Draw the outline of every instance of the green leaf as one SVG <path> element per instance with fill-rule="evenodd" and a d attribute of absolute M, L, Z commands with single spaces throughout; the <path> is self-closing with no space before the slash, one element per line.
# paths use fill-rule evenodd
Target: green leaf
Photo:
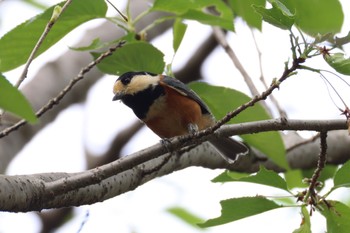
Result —
<path fill-rule="evenodd" d="M 152 45 L 148 43 L 144 42 L 132 42 L 126 44 L 117 51 L 110 56 L 106 58 L 100 63 L 97 66 L 102 72 L 115 75 L 119 75 L 129 71 L 146 71 L 156 73 L 162 73 L 164 69 L 165 65 L 163 57 L 164 57 L 164 54 Z M 91 53 L 95 58 L 99 56 L 99 53 Z"/>
<path fill-rule="evenodd" d="M 167 209 L 167 211 L 171 214 L 175 216 L 186 223 L 192 226 L 197 228 L 199 226 L 196 224 L 204 222 L 204 220 L 196 215 L 181 207 L 172 207 Z"/>
<path fill-rule="evenodd" d="M 223 1 L 219 0 L 191 0 L 193 1 L 184 0 L 170 1 L 156 0 L 153 5 L 152 10 L 155 11 L 163 11 L 168 12 L 174 14 L 178 17 L 185 19 L 195 20 L 201 23 L 221 27 L 225 29 L 233 31 L 234 30 L 233 21 L 233 15 L 232 11 Z M 210 7 L 211 11 L 208 11 L 208 7 Z"/>
<path fill-rule="evenodd" d="M 110 47 L 121 41 L 131 42 L 135 42 L 139 41 L 135 38 L 136 36 L 136 34 L 131 32 L 124 36 L 115 40 L 106 42 L 103 42 L 99 39 L 101 38 L 95 38 L 89 45 L 80 47 L 68 47 L 71 49 L 77 51 L 85 51 L 102 50 Z"/>
<path fill-rule="evenodd" d="M 300 188 L 301 187 L 306 188 L 308 185 L 302 181 L 306 177 L 304 177 L 302 172 L 300 171 L 302 170 L 290 170 L 284 173 L 284 174 L 287 185 L 289 189 L 296 188 L 296 187 Z"/>
<path fill-rule="evenodd" d="M 213 179 L 212 178 L 212 182 L 229 182 L 238 180 L 242 178 L 244 178 L 250 176 L 250 174 L 248 173 L 242 173 L 238 172 L 230 171 L 225 170 L 225 171 Z"/>
<path fill-rule="evenodd" d="M 155 0 L 153 4 L 152 10 L 155 11 L 163 11 L 171 13 L 178 15 L 180 15 L 186 12 L 191 9 L 197 9 L 203 7 L 202 3 L 206 2 L 204 1 L 201 2 L 197 0 L 190 1 L 186 0 L 168 1 L 159 0 Z"/>
<path fill-rule="evenodd" d="M 238 91 L 229 88 L 214 86 L 199 82 L 194 82 L 189 85 L 204 101 L 209 107 L 216 118 L 220 119 L 226 115 L 229 112 L 246 103 L 251 100 L 248 96 Z M 256 148 L 273 160 L 276 164 L 288 170 L 288 165 L 286 160 L 284 144 L 280 135 L 278 132 L 265 132 L 261 133 L 255 134 L 240 135 L 247 144 Z M 260 104 L 257 104 L 247 109 L 232 119 L 229 123 L 231 124 L 235 123 L 250 122 L 269 119 L 271 118 L 269 115 Z"/>
<path fill-rule="evenodd" d="M 336 171 L 334 178 L 334 185 L 333 189 L 335 189 L 341 187 L 350 187 L 350 161 L 347 161 L 343 166 Z"/>
<path fill-rule="evenodd" d="M 23 2 L 27 3 L 27 4 L 39 9 L 44 10 L 48 7 L 47 5 L 37 1 L 38 0 L 23 0 Z"/>
<path fill-rule="evenodd" d="M 313 43 L 315 44 L 325 42 L 323 41 L 328 41 L 332 43 L 336 42 L 335 41 L 334 38 L 334 34 L 332 33 L 328 33 L 324 34 L 318 34 L 315 36 L 314 37 L 315 39 Z"/>
<path fill-rule="evenodd" d="M 221 216 L 207 221 L 204 223 L 198 225 L 201 227 L 209 227 L 216 226 L 228 223 L 244 218 L 265 212 L 271 210 L 283 207 L 284 206 L 279 205 L 272 201 L 263 197 L 258 196 L 254 197 L 247 197 L 235 198 L 221 201 Z"/>
<path fill-rule="evenodd" d="M 242 17 L 243 21 L 244 19 L 250 27 L 253 27 L 258 29 L 261 30 L 262 24 L 262 20 L 261 15 L 256 12 L 252 6 L 253 5 L 264 7 L 266 3 L 266 0 L 243 0 L 245 1 L 239 0 L 230 0 L 229 2 L 235 14 L 236 15 Z"/>
<path fill-rule="evenodd" d="M 12 113 L 26 120 L 31 123 L 35 123 L 37 120 L 36 116 L 31 106 L 27 100 L 18 89 L 11 85 L 7 79 L 1 74 L 0 75 L 0 108 L 7 111 Z"/>
<path fill-rule="evenodd" d="M 345 75 L 350 75 L 350 60 L 349 58 L 345 58 L 343 53 L 336 53 L 332 54 L 329 54 L 331 55 L 326 54 L 323 56 L 326 62 L 333 68 L 338 72 Z"/>
<path fill-rule="evenodd" d="M 89 51 L 103 48 L 105 47 L 105 43 L 101 42 L 100 38 L 95 38 L 91 43 L 91 44 L 87 46 L 77 47 L 68 47 L 72 50 L 79 51 Z"/>
<path fill-rule="evenodd" d="M 293 233 L 311 233 L 311 225 L 310 216 L 308 211 L 305 206 L 302 206 L 301 211 L 302 209 L 302 214 L 303 218 L 299 228 L 293 231 Z"/>
<path fill-rule="evenodd" d="M 288 9 L 282 3 L 278 1 L 274 1 L 273 3 L 272 1 L 272 7 L 271 9 L 267 9 L 264 7 L 256 5 L 253 6 L 256 12 L 260 14 L 263 18 L 264 21 L 284 30 L 290 30 L 294 23 L 294 17 Z"/>
<path fill-rule="evenodd" d="M 46 25 L 50 21 L 55 5 L 40 14 L 30 19 L 24 23 L 18 26 L 3 36 L 0 40 L 0 71 L 4 72 L 15 68 L 25 63 L 38 40 L 44 30 Z M 107 6 L 103 0 L 74 0 L 62 14 L 61 16 L 54 25 L 42 44 L 37 54 L 37 56 L 45 51 L 76 27 L 89 20 L 97 18 L 101 18 L 105 16 L 107 10 Z M 64 3 L 60 3 L 61 7 Z"/>
<path fill-rule="evenodd" d="M 295 12 L 295 22 L 302 30 L 310 35 L 315 36 L 318 34 L 336 33 L 340 31 L 343 23 L 344 18 L 344 14 L 340 2 L 337 0 L 284 0 L 283 2 L 288 6 L 291 11 Z"/>
<path fill-rule="evenodd" d="M 284 179 L 275 172 L 273 171 L 268 170 L 264 167 L 260 167 L 260 169 L 258 173 L 254 175 L 244 176 L 236 178 L 237 173 L 232 173 L 232 176 L 230 171 L 224 171 L 225 177 L 221 175 L 213 179 L 213 182 L 246 182 L 259 184 L 281 189 L 286 191 L 289 192 L 287 185 Z"/>
<path fill-rule="evenodd" d="M 337 47 L 341 47 L 346 44 L 350 43 L 350 30 L 347 35 L 343 37 L 335 37 L 335 44 Z"/>
<path fill-rule="evenodd" d="M 173 48 L 175 52 L 177 51 L 181 43 L 186 31 L 187 27 L 188 26 L 181 21 L 182 20 L 176 19 L 174 23 L 173 30 Z"/>
<path fill-rule="evenodd" d="M 321 205 L 322 209 L 318 208 L 316 209 L 326 218 L 327 222 L 327 233 L 348 233 L 350 228 L 350 210 L 349 206 L 337 201 L 327 201 L 327 205 L 324 203 Z"/>

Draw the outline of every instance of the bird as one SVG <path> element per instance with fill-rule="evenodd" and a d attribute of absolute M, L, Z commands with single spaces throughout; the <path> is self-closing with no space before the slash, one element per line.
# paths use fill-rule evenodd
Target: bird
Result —
<path fill-rule="evenodd" d="M 166 140 L 173 137 L 182 135 L 193 134 L 198 131 L 202 130 L 214 125 L 216 121 L 209 108 L 199 96 L 185 84 L 177 79 L 166 75 L 153 73 L 144 71 L 132 71 L 120 75 L 113 85 L 113 101 L 119 100 L 133 110 L 134 114 L 150 129 L 162 139 Z M 248 154 L 249 150 L 245 144 L 229 137 L 218 137 L 209 141 L 224 159 L 231 163 L 239 156 Z"/>

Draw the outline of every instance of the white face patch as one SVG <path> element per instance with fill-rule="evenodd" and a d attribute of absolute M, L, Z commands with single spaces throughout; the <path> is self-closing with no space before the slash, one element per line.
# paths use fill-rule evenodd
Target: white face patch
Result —
<path fill-rule="evenodd" d="M 154 86 L 158 85 L 160 78 L 157 74 L 157 76 L 143 75 L 139 75 L 134 77 L 133 77 L 130 82 L 126 87 L 125 85 L 125 94 L 130 94 L 132 95 L 136 93 L 146 89 L 150 86 Z"/>

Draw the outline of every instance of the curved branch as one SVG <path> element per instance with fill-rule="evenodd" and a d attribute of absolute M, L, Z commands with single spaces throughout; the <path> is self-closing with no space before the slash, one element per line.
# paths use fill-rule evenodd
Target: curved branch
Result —
<path fill-rule="evenodd" d="M 277 168 L 269 161 L 262 161 L 252 156 L 241 157 L 236 163 L 229 164 L 206 142 L 191 149 L 185 146 L 193 145 L 193 140 L 184 140 L 184 136 L 171 139 L 170 146 L 174 152 L 170 155 L 162 144 L 158 144 L 120 159 L 111 163 L 81 173 L 48 173 L 31 175 L 11 176 L 0 176 L 1 191 L 0 196 L 0 211 L 28 211 L 89 204 L 105 200 L 131 190 L 150 180 L 190 166 L 200 166 L 213 169 L 222 168 L 239 171 L 255 171 L 262 164 L 269 168 Z M 255 133 L 276 130 L 320 130 L 324 131 L 333 130 L 348 129 L 345 120 L 312 121 L 298 120 L 292 120 L 286 121 L 277 119 L 252 123 L 245 123 L 226 126 L 219 129 L 215 133 L 196 140 L 196 144 L 216 137 L 232 135 L 240 133 Z M 346 138 L 346 152 L 350 142 L 349 137 Z M 332 157 L 332 149 L 327 156 Z M 308 155 L 303 151 L 302 156 Z M 343 155 L 349 156 L 347 152 Z M 328 147 L 332 147 L 331 142 Z M 304 160 L 299 159 L 302 163 Z"/>
<path fill-rule="evenodd" d="M 106 52 L 102 54 L 97 58 L 86 66 L 80 70 L 79 74 L 73 78 L 63 90 L 55 97 L 51 99 L 42 107 L 36 112 L 36 116 L 39 118 L 49 110 L 55 105 L 59 104 L 60 102 L 63 98 L 73 87 L 76 83 L 83 79 L 86 73 L 87 73 L 105 58 L 111 55 L 112 55 L 112 53 L 125 44 L 125 41 L 120 41 L 117 45 L 112 47 Z M 28 122 L 25 120 L 21 120 L 15 124 L 5 129 L 0 132 L 0 138 L 1 138 L 18 129 L 26 124 Z"/>

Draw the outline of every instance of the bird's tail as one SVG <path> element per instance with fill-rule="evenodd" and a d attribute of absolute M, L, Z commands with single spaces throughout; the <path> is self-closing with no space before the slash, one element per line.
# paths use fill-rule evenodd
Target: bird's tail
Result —
<path fill-rule="evenodd" d="M 231 138 L 222 137 L 216 139 L 210 140 L 210 142 L 215 148 L 223 157 L 226 160 L 230 163 L 233 163 L 239 156 L 243 156 L 248 154 L 249 152 L 249 148 L 243 143 L 235 140 Z"/>

